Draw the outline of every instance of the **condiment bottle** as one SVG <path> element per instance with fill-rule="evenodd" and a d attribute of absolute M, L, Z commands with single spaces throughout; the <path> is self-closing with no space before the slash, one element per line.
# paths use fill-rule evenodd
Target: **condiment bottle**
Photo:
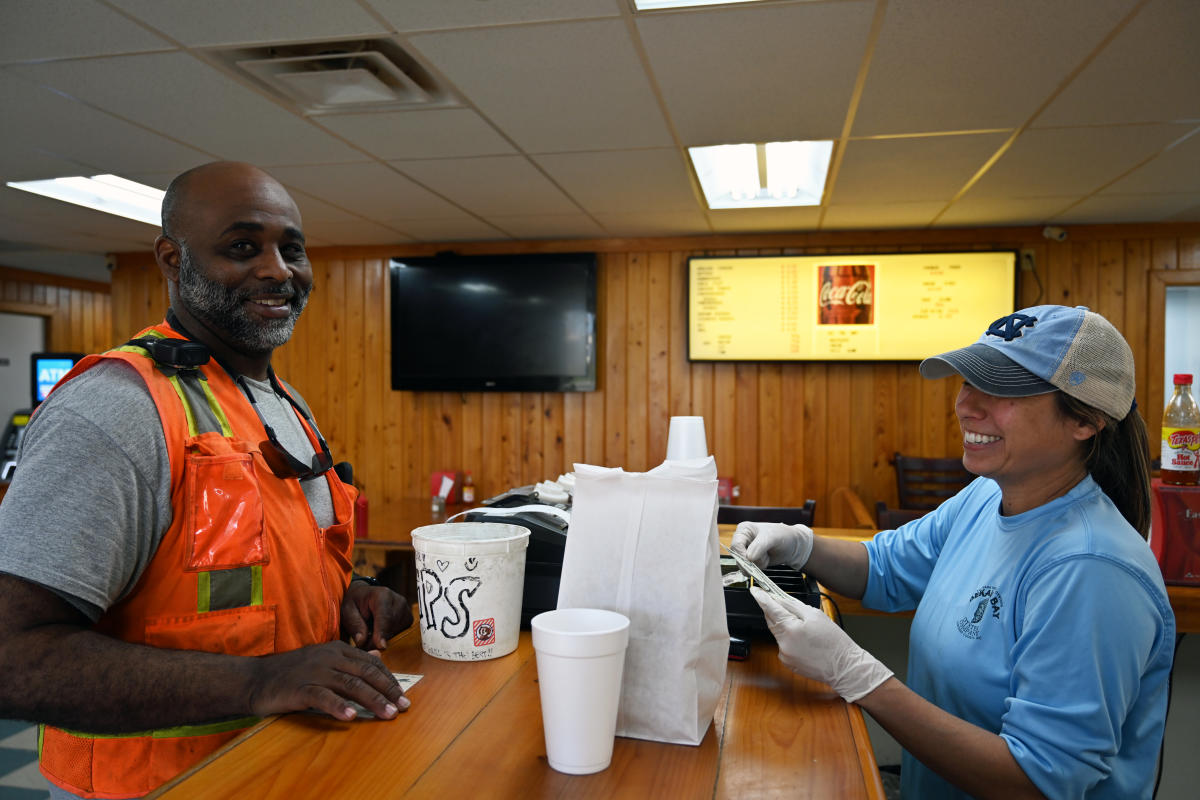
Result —
<path fill-rule="evenodd" d="M 1200 474 L 1200 410 L 1191 394 L 1192 374 L 1174 374 L 1174 392 L 1164 411 L 1162 427 L 1161 464 L 1161 477 L 1163 484 L 1188 486 L 1197 485 Z"/>
<path fill-rule="evenodd" d="M 461 487 L 461 500 L 463 504 L 473 504 L 475 501 L 475 488 L 472 476 L 470 471 L 466 471 L 463 480 Z"/>

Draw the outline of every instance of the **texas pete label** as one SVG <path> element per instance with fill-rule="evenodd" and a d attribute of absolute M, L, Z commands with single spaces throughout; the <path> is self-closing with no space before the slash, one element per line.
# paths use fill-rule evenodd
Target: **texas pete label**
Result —
<path fill-rule="evenodd" d="M 1200 431 L 1187 428 L 1174 428 L 1163 426 L 1162 431 L 1162 441 L 1161 454 L 1162 468 L 1176 471 L 1193 470 L 1200 469 Z"/>

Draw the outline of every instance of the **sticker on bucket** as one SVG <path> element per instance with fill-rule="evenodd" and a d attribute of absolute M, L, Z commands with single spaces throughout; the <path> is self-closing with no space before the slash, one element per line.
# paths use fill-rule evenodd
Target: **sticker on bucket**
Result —
<path fill-rule="evenodd" d="M 449 660 L 484 660 L 505 655 L 516 648 L 519 632 L 526 549 L 529 535 L 527 528 L 510 524 L 467 522 L 425 526 L 412 531 L 418 582 L 418 607 L 423 650 L 430 655 Z"/>
<path fill-rule="evenodd" d="M 474 635 L 474 646 L 478 647 L 495 644 L 496 641 L 494 619 L 489 618 L 475 621 L 473 625 Z"/>

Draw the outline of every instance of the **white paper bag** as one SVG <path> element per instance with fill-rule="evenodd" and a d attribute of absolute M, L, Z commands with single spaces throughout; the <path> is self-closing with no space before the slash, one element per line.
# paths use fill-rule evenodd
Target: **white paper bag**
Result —
<path fill-rule="evenodd" d="M 699 744 L 712 720 L 725 677 L 729 640 L 719 562 L 719 543 L 717 527 L 717 471 L 712 457 L 683 461 L 669 461 L 647 473 L 630 473 L 617 469 L 575 464 L 576 483 L 558 598 L 557 608 L 590 607 L 618 611 L 631 620 L 616 733 L 621 736 L 692 745 Z"/>

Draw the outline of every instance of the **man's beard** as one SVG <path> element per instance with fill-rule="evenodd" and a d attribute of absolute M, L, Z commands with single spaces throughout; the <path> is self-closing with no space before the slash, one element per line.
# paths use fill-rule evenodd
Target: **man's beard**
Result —
<path fill-rule="evenodd" d="M 189 310 L 225 333 L 231 343 L 244 352 L 255 354 L 268 354 L 289 340 L 297 320 L 306 305 L 310 288 L 300 288 L 291 280 L 264 286 L 253 292 L 243 289 L 232 289 L 206 277 L 196 265 L 185 246 L 181 253 L 178 287 L 180 298 Z M 251 317 L 244 304 L 253 295 L 264 291 L 287 298 L 292 306 L 287 318 L 265 320 Z"/>

